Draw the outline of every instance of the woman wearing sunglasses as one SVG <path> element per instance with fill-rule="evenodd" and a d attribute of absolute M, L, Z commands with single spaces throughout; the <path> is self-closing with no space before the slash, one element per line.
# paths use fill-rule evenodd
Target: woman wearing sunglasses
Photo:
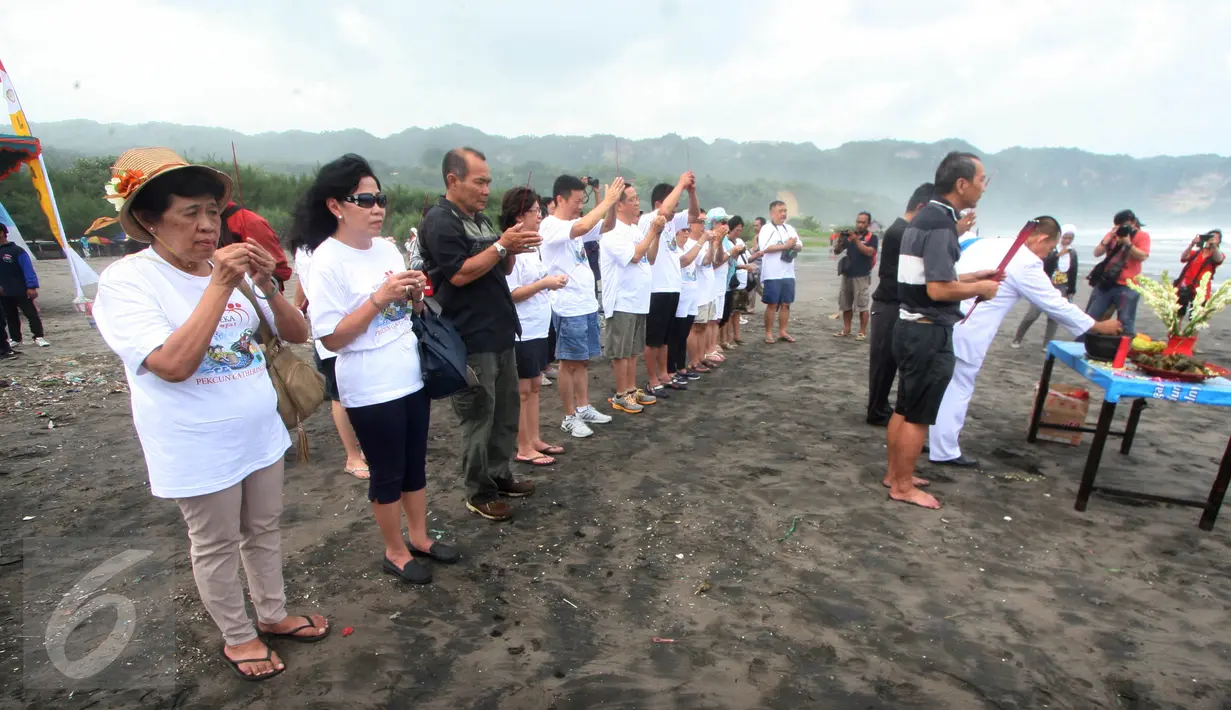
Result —
<path fill-rule="evenodd" d="M 308 292 L 309 314 L 316 337 L 338 357 L 335 369 L 339 394 L 369 465 L 369 500 L 384 543 L 383 570 L 411 583 L 429 583 L 432 572 L 413 558 L 428 558 L 448 565 L 460 559 L 456 549 L 428 537 L 426 517 L 426 450 L 431 402 L 424 392 L 416 338 L 411 329 L 411 311 L 421 300 L 426 278 L 421 272 L 407 269 L 397 246 L 380 237 L 387 201 L 366 159 L 350 153 L 322 167 L 295 210 L 292 233 L 312 254 Z M 405 514 L 409 531 L 409 548 L 402 535 L 401 517 Z"/>

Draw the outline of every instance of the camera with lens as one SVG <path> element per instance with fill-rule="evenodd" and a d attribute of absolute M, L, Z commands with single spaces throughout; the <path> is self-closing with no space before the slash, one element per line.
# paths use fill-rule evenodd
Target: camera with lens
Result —
<path fill-rule="evenodd" d="M 853 231 L 848 229 L 844 229 L 839 232 L 839 236 L 845 239 L 849 239 L 853 235 Z"/>
<path fill-rule="evenodd" d="M 1132 224 L 1125 224 L 1118 227 L 1116 231 L 1116 237 L 1133 237 L 1138 231 Z"/>
<path fill-rule="evenodd" d="M 600 187 L 600 183 L 598 179 L 590 176 L 582 177 L 582 182 L 591 188 L 596 190 Z"/>
<path fill-rule="evenodd" d="M 1198 235 L 1198 244 L 1203 247 L 1214 237 L 1215 237 L 1217 233 L 1212 231 L 1204 234 Z"/>

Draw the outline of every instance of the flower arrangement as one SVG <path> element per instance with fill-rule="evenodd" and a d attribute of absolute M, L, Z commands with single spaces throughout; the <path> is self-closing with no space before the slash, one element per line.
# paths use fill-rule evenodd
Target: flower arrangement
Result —
<path fill-rule="evenodd" d="M 1166 328 L 1171 337 L 1194 337 L 1197 331 L 1208 327 L 1211 317 L 1231 304 L 1231 281 L 1226 281 L 1211 292 L 1209 291 L 1210 273 L 1205 273 L 1196 287 L 1187 320 L 1182 318 L 1177 290 L 1172 284 L 1167 271 L 1163 271 L 1160 281 L 1141 275 L 1128 280 L 1127 285 L 1141 295 L 1142 299 L 1155 313 Z"/>
<path fill-rule="evenodd" d="M 113 177 L 104 185 L 105 199 L 112 204 L 116 211 L 120 212 L 123 204 L 130 194 L 139 186 L 145 182 L 145 176 L 141 170 L 113 170 Z"/>

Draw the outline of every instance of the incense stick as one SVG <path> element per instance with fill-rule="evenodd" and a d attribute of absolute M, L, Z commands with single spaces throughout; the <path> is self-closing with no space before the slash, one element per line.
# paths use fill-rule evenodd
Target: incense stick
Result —
<path fill-rule="evenodd" d="M 615 138 L 615 161 L 616 175 L 620 177 L 619 156 L 619 149 L 618 138 Z"/>

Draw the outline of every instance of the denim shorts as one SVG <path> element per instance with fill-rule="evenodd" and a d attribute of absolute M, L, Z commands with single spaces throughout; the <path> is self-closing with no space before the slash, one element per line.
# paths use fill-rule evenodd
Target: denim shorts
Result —
<path fill-rule="evenodd" d="M 764 288 L 762 302 L 769 305 L 789 305 L 793 303 L 795 299 L 795 278 L 783 278 L 779 279 L 766 280 L 763 283 Z"/>
<path fill-rule="evenodd" d="M 597 312 L 581 316 L 553 316 L 553 323 L 557 332 L 556 349 L 556 359 L 568 361 L 585 361 L 602 355 L 599 320 Z"/>

